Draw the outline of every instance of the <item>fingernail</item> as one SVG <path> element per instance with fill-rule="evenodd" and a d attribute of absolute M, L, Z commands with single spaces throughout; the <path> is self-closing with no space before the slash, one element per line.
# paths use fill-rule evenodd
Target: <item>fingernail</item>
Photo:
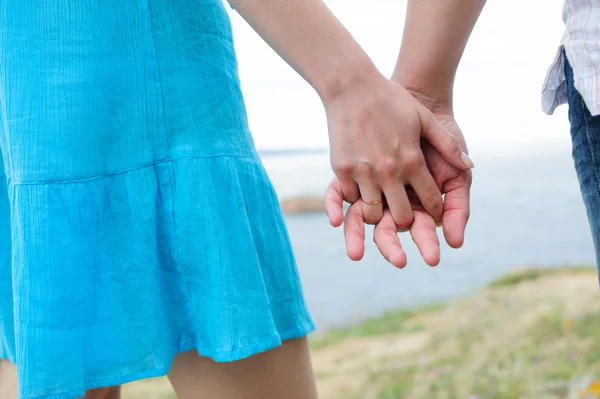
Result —
<path fill-rule="evenodd" d="M 461 159 L 465 166 L 470 169 L 475 167 L 473 162 L 469 156 L 464 152 L 462 152 L 461 157 Z"/>

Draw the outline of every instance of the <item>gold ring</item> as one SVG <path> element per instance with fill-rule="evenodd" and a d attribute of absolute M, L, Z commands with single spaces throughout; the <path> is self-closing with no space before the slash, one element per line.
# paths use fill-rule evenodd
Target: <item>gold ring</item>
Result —
<path fill-rule="evenodd" d="M 381 199 L 373 201 L 367 201 L 361 198 L 361 199 L 365 204 L 372 205 L 376 205 L 381 204 L 383 200 Z"/>

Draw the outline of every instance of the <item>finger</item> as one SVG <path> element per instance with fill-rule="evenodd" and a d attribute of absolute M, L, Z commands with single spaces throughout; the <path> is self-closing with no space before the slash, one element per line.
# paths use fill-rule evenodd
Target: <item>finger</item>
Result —
<path fill-rule="evenodd" d="M 344 215 L 343 214 L 343 195 L 339 181 L 337 178 L 334 178 L 327 188 L 325 196 L 325 211 L 329 219 L 330 224 L 334 227 L 338 227 L 342 224 Z"/>
<path fill-rule="evenodd" d="M 442 195 L 439 189 L 429 171 L 425 165 L 425 161 L 423 159 L 423 166 L 419 168 L 419 171 L 415 177 L 410 181 L 410 185 L 417 195 L 421 204 L 424 208 L 433 218 L 436 223 L 442 223 L 443 205 L 443 200 Z"/>
<path fill-rule="evenodd" d="M 465 171 L 455 178 L 447 182 L 444 186 L 444 190 L 446 191 L 444 204 L 443 231 L 446 242 L 453 248 L 460 248 L 464 242 L 464 234 L 470 215 L 470 189 L 472 177 L 470 171 Z"/>
<path fill-rule="evenodd" d="M 350 206 L 346 214 L 344 222 L 344 231 L 347 253 L 350 259 L 357 261 L 361 260 L 364 255 L 365 243 L 364 245 L 365 236 L 364 217 L 362 211 L 362 206 L 361 202 L 356 202 Z"/>
<path fill-rule="evenodd" d="M 365 176 L 361 176 L 356 179 L 359 186 L 360 194 L 362 200 L 361 202 L 364 218 L 364 222 L 370 224 L 375 224 L 379 222 L 383 215 L 383 210 L 382 193 L 377 183 L 369 177 Z M 377 202 L 379 203 L 370 204 L 367 202 Z"/>
<path fill-rule="evenodd" d="M 380 222 L 375 226 L 374 233 L 374 241 L 384 258 L 390 263 L 396 267 L 403 268 L 407 265 L 407 257 L 401 245 L 396 228 L 396 225 L 390 211 L 386 210 Z"/>
<path fill-rule="evenodd" d="M 422 210 L 414 210 L 414 220 L 410 230 L 412 238 L 420 252 L 421 255 L 426 263 L 431 266 L 437 266 L 440 261 L 440 245 L 436 230 L 436 225 L 434 220 L 429 214 Z"/>
<path fill-rule="evenodd" d="M 360 192 L 358 186 L 354 180 L 350 179 L 339 179 L 340 188 L 343 195 L 342 196 L 343 200 L 351 204 L 357 202 L 360 198 Z"/>
<path fill-rule="evenodd" d="M 440 124 L 429 110 L 424 107 L 418 107 L 422 129 L 422 137 L 426 138 L 440 153 L 447 162 L 453 166 L 461 170 L 467 170 L 474 167 L 472 160 L 461 146 L 459 140 Z"/>
<path fill-rule="evenodd" d="M 413 221 L 413 213 L 406 190 L 405 186 L 399 182 L 396 182 L 396 184 L 390 185 L 384 189 L 385 197 L 387 205 L 390 211 L 390 213 L 396 225 L 397 231 L 407 231 Z"/>

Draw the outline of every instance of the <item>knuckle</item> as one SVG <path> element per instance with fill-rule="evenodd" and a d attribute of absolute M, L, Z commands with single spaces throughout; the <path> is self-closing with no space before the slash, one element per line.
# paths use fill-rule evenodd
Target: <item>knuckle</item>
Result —
<path fill-rule="evenodd" d="M 376 224 L 381 220 L 382 216 L 382 212 L 374 212 L 372 213 L 370 212 L 364 215 L 365 223 L 370 224 Z"/>
<path fill-rule="evenodd" d="M 396 224 L 398 229 L 402 229 L 404 231 L 409 228 L 412 224 L 413 223 L 413 219 L 412 215 L 408 216 L 401 216 L 396 218 Z"/>
<path fill-rule="evenodd" d="M 455 152 L 459 152 L 461 151 L 461 147 L 459 141 L 454 135 L 450 134 L 448 134 L 446 138 L 447 143 L 446 144 L 447 147 L 450 151 Z"/>
<path fill-rule="evenodd" d="M 354 165 L 353 169 L 354 173 L 359 176 L 370 176 L 374 168 L 372 163 L 368 162 L 358 162 Z"/>
<path fill-rule="evenodd" d="M 409 231 L 410 230 L 410 226 L 408 227 L 397 227 L 397 232 L 400 233 L 404 233 Z M 411 237 L 412 239 L 412 236 Z M 414 239 L 413 240 L 414 242 Z"/>
<path fill-rule="evenodd" d="M 423 161 L 421 155 L 418 151 L 409 152 L 404 154 L 402 158 L 403 169 L 410 174 L 418 171 L 422 166 Z"/>
<path fill-rule="evenodd" d="M 443 201 L 442 196 L 438 193 L 434 194 L 429 194 L 425 201 L 429 209 L 430 209 L 434 211 L 441 211 L 443 208 Z"/>
<path fill-rule="evenodd" d="M 379 221 L 376 217 L 372 216 L 365 216 L 365 222 L 368 224 L 375 224 L 379 222 Z"/>
<path fill-rule="evenodd" d="M 379 174 L 387 177 L 391 177 L 395 175 L 398 171 L 398 166 L 397 162 L 394 158 L 390 157 L 385 157 L 380 159 L 379 158 L 376 169 Z"/>
<path fill-rule="evenodd" d="M 352 162 L 342 161 L 334 163 L 332 167 L 334 172 L 336 176 L 341 177 L 347 177 L 351 176 L 354 168 Z"/>

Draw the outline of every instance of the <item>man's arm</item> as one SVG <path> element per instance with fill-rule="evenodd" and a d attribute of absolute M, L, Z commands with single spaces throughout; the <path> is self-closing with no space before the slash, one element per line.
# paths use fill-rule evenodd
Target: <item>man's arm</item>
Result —
<path fill-rule="evenodd" d="M 408 9 L 402 45 L 393 78 L 417 97 L 458 140 L 466 152 L 466 144 L 461 132 L 452 115 L 452 98 L 454 78 L 460 60 L 475 23 L 484 5 L 486 0 L 408 0 Z M 424 155 L 431 173 L 446 194 L 444 205 L 443 227 L 446 240 L 450 246 L 457 248 L 463 245 L 464 233 L 469 216 L 469 202 L 471 179 L 471 172 L 458 169 L 442 160 L 439 153 L 427 143 L 423 143 Z M 410 228 L 410 232 L 426 263 L 432 266 L 437 265 L 440 260 L 440 251 L 435 222 L 421 207 L 418 202 L 412 201 L 414 221 Z M 405 267 L 407 260 L 389 214 L 385 213 L 374 231 L 374 239 L 384 258 L 397 267 Z M 360 209 L 353 204 L 347 212 L 344 225 L 347 250 L 350 257 L 360 257 L 364 251 L 364 219 Z M 333 227 L 341 225 L 343 218 L 342 201 L 345 195 L 335 179 L 330 185 L 326 194 L 326 210 Z"/>
<path fill-rule="evenodd" d="M 446 112 L 452 112 L 452 97 L 454 80 L 457 68 L 472 30 L 485 4 L 485 0 L 409 0 L 405 26 L 400 52 L 394 73 L 393 79 L 398 82 L 422 100 L 435 113 L 438 107 L 444 107 Z"/>
<path fill-rule="evenodd" d="M 467 146 L 460 128 L 454 119 L 452 98 L 455 74 L 469 37 L 485 3 L 485 0 L 408 0 L 407 16 L 402 44 L 393 79 L 404 86 L 429 109 L 433 112 L 437 120 L 459 140 L 464 151 L 467 152 Z M 429 169 L 445 194 L 443 224 L 444 235 L 449 245 L 456 248 L 463 246 L 464 234 L 470 213 L 470 190 L 472 175 L 470 171 L 460 171 L 440 158 L 440 154 L 426 142 L 422 147 Z M 411 227 L 411 233 L 422 254 L 434 260 L 439 258 L 439 249 L 433 220 L 419 209 L 419 203 L 413 203 L 415 221 Z"/>
<path fill-rule="evenodd" d="M 324 102 L 328 121 L 332 165 L 348 201 L 356 202 L 360 197 L 369 203 L 364 203 L 365 219 L 370 223 L 377 223 L 383 215 L 382 199 L 385 199 L 398 225 L 408 227 L 412 222 L 412 213 L 404 185 L 411 185 L 427 210 L 437 221 L 441 221 L 443 206 L 442 196 L 427 168 L 420 146 L 420 137 L 427 138 L 453 166 L 465 170 L 471 166 L 464 163 L 459 143 L 436 122 L 430 111 L 412 97 L 402 86 L 388 80 L 379 72 L 359 45 L 321 0 L 230 0 L 235 8 L 269 45 L 314 87 Z"/>

